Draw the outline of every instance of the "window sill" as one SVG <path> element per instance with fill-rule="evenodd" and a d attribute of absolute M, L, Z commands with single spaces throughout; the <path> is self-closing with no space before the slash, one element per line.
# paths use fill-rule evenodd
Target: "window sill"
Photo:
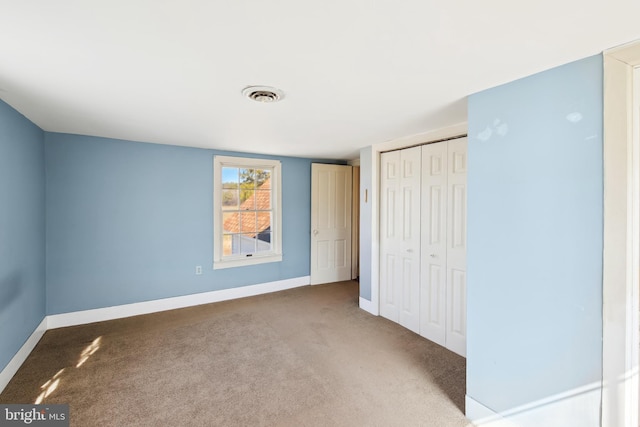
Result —
<path fill-rule="evenodd" d="M 265 263 L 278 262 L 282 261 L 282 254 L 275 254 L 273 255 L 257 256 L 225 260 L 215 260 L 213 266 L 213 270 L 238 267 L 261 264 Z"/>

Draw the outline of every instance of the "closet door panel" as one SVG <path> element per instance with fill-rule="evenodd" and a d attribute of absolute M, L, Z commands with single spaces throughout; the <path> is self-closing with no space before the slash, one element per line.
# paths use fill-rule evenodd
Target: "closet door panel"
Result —
<path fill-rule="evenodd" d="M 467 245 L 466 241 L 467 207 L 467 138 L 448 141 L 448 182 L 447 243 L 446 255 L 447 281 L 447 314 L 446 347 L 462 356 L 466 356 L 466 253 Z"/>
<path fill-rule="evenodd" d="M 398 257 L 401 261 L 402 281 L 401 290 L 402 300 L 399 323 L 414 332 L 419 333 L 420 315 L 420 239 L 421 221 L 420 212 L 421 206 L 420 202 L 421 194 L 421 147 L 400 150 L 401 170 L 401 184 L 402 202 L 395 204 L 400 210 L 397 217 L 400 221 L 396 225 L 402 232 Z"/>
<path fill-rule="evenodd" d="M 398 304 L 399 290 L 397 262 L 398 244 L 399 238 L 396 225 L 397 219 L 398 190 L 400 186 L 400 151 L 381 154 L 380 195 L 380 276 L 380 315 L 395 322 L 399 322 L 399 308 Z"/>
<path fill-rule="evenodd" d="M 448 165 L 447 158 L 447 143 L 437 143 L 422 146 L 422 185 L 421 212 L 423 227 L 421 238 L 421 278 L 420 301 L 420 335 L 441 345 L 445 346 L 446 328 L 446 295 L 447 271 L 446 267 L 447 247 L 447 174 Z"/>
<path fill-rule="evenodd" d="M 381 248 L 380 281 L 380 312 L 382 316 L 394 321 L 415 332 L 419 331 L 420 229 L 420 177 L 421 161 L 419 147 L 381 154 L 381 219 L 380 240 Z"/>

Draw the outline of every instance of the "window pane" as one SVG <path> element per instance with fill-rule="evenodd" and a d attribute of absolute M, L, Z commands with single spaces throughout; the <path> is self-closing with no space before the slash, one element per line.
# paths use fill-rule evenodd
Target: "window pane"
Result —
<path fill-rule="evenodd" d="M 241 217 L 240 226 L 240 232 L 245 233 L 251 232 L 256 233 L 256 212 L 240 212 Z"/>
<path fill-rule="evenodd" d="M 231 213 L 223 213 L 223 229 L 224 233 L 236 233 L 240 232 L 240 214 L 236 212 Z"/>
<path fill-rule="evenodd" d="M 237 234 L 233 235 L 233 239 L 232 252 L 233 255 L 239 255 L 241 252 L 241 235 Z"/>
<path fill-rule="evenodd" d="M 242 188 L 240 191 L 240 201 L 241 203 L 240 210 L 255 210 L 255 199 L 254 195 L 255 191 L 251 189 L 246 189 Z"/>
<path fill-rule="evenodd" d="M 256 206 L 255 210 L 271 210 L 271 190 L 257 190 L 255 193 Z"/>
<path fill-rule="evenodd" d="M 232 190 L 228 189 L 222 191 L 222 210 L 237 210 L 239 201 L 238 190 Z"/>
<path fill-rule="evenodd" d="M 236 255 L 240 254 L 240 235 L 225 234 L 223 237 L 223 256 L 227 256 Z"/>
<path fill-rule="evenodd" d="M 243 188 L 250 189 L 254 189 L 255 187 L 255 170 L 253 169 L 246 169 L 242 168 L 244 169 L 240 169 L 240 183 Z"/>
<path fill-rule="evenodd" d="M 267 231 L 271 231 L 271 213 L 269 212 L 258 212 L 257 215 L 257 219 L 256 217 L 257 222 L 256 231 L 261 232 Z"/>
<path fill-rule="evenodd" d="M 222 167 L 222 189 L 237 189 L 239 186 L 239 172 L 238 168 L 228 167 Z"/>
<path fill-rule="evenodd" d="M 256 188 L 267 189 L 271 189 L 270 182 L 271 174 L 271 170 L 267 169 L 256 169 L 255 174 Z"/>
<path fill-rule="evenodd" d="M 241 237 L 241 254 L 251 254 L 255 253 L 255 245 L 256 243 L 255 234 L 249 235 L 244 234 L 246 235 L 240 235 Z"/>
<path fill-rule="evenodd" d="M 265 251 L 270 251 L 271 249 L 271 233 L 267 231 L 258 234 L 258 238 L 256 243 L 257 245 L 257 250 L 258 252 Z"/>
<path fill-rule="evenodd" d="M 260 233 L 262 234 L 258 235 L 258 240 L 256 241 L 256 245 L 257 247 L 256 252 L 267 252 L 271 251 L 271 233 Z M 263 239 L 268 239 L 266 240 L 261 240 Z"/>

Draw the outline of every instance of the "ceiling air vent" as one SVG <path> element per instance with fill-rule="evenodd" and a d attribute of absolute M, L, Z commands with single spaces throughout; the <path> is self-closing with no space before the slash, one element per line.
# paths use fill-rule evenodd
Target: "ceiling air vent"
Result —
<path fill-rule="evenodd" d="M 280 90 L 272 87 L 264 86 L 249 86 L 244 88 L 242 92 L 244 96 L 248 97 L 248 98 L 257 102 L 267 103 L 271 103 L 276 102 L 284 98 L 284 93 Z"/>

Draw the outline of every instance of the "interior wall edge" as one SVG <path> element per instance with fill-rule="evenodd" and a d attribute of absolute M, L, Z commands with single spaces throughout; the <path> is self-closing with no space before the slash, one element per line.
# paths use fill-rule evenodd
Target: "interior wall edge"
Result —
<path fill-rule="evenodd" d="M 604 212 L 603 289 L 602 383 L 601 426 L 625 426 L 632 427 L 638 425 L 638 385 L 640 381 L 638 374 L 638 285 L 633 272 L 637 271 L 637 257 L 633 253 L 637 248 L 636 234 L 633 230 L 637 225 L 634 197 L 637 192 L 637 158 L 638 142 L 633 131 L 633 68 L 640 65 L 640 43 L 636 41 L 603 52 L 604 72 L 603 102 L 604 106 Z"/>

